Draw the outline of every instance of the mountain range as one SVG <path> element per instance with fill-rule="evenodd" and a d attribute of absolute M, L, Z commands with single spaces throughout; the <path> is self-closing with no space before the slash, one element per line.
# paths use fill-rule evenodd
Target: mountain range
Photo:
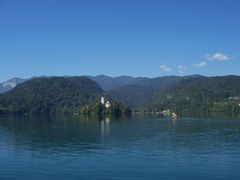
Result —
<path fill-rule="evenodd" d="M 112 77 L 104 75 L 100 75 L 96 76 L 85 76 L 97 82 L 101 87 L 104 91 L 108 91 L 129 85 L 139 85 L 143 87 L 151 87 L 155 89 L 163 87 L 170 83 L 174 78 L 174 80 L 178 80 L 190 77 L 199 77 L 200 75 L 185 76 L 185 77 L 172 76 L 158 77 L 154 78 L 142 77 L 138 77 L 124 76 Z M 19 78 L 15 77 L 8 80 L 4 82 L 0 83 L 0 93 L 3 93 L 11 90 L 17 86 L 17 85 L 29 80 L 36 78 L 46 77 L 48 76 L 41 76 L 39 77 L 34 77 L 27 79 Z M 65 76 L 63 77 L 69 78 L 72 76 Z"/>
<path fill-rule="evenodd" d="M 136 77 L 126 76 L 112 77 L 104 75 L 100 75 L 96 76 L 87 76 L 91 79 L 95 81 L 101 86 L 103 90 L 107 91 L 120 87 L 132 84 L 136 84 L 141 81 L 150 79 L 151 78 L 143 77 Z"/>
<path fill-rule="evenodd" d="M 240 111 L 240 76 L 205 77 L 200 75 L 185 76 L 181 77 L 177 76 L 168 76 L 152 78 L 142 77 L 132 77 L 128 76 L 112 77 L 101 75 L 100 76 L 62 77 L 37 77 L 26 80 L 18 78 L 15 78 L 1 84 L 2 87 L 7 87 L 0 96 L 0 108 L 3 111 L 30 113 L 35 112 L 47 113 L 51 111 L 57 112 L 61 111 L 76 111 L 80 108 L 97 100 L 101 95 L 107 98 L 126 105 L 135 111 L 161 111 L 165 109 L 170 109 L 177 112 L 204 111 L 226 111 L 236 112 Z"/>
<path fill-rule="evenodd" d="M 100 85 L 103 90 L 107 91 L 116 88 L 131 84 L 135 84 L 139 82 L 140 81 L 150 79 L 146 77 L 136 77 L 126 76 L 112 77 L 104 75 L 99 75 L 97 76 L 86 76 L 89 78 L 95 81 Z M 13 78 L 1 83 L 0 84 L 0 93 L 3 93 L 9 91 L 14 88 L 16 87 L 16 85 L 20 84 L 30 79 Z M 32 77 L 31 79 L 36 78 L 38 77 Z M 72 76 L 65 76 L 67 78 Z M 44 77 L 46 76 L 42 76 L 40 77 Z"/>

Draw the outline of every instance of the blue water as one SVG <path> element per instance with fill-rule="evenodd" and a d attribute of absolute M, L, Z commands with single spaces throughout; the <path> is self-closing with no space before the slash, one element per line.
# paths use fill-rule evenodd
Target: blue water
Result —
<path fill-rule="evenodd" d="M 175 121 L 168 119 L 158 118 L 136 117 L 127 119 L 101 118 L 55 117 L 6 117 L 2 116 L 0 119 L 0 179 L 32 179 L 36 180 L 41 179 L 118 179 L 192 179 L 240 179 L 240 121 L 227 119 L 203 119 L 181 118 Z"/>

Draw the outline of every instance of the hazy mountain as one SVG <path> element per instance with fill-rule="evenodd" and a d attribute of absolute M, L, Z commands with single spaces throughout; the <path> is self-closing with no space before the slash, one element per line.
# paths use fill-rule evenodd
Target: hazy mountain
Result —
<path fill-rule="evenodd" d="M 149 87 L 157 89 L 163 87 L 164 87 L 168 84 L 172 84 L 172 80 L 178 80 L 182 79 L 182 77 L 174 76 L 169 76 L 152 78 L 142 77 L 121 76 L 117 77 L 112 77 L 103 75 L 100 75 L 96 76 L 86 76 L 95 81 L 100 85 L 103 90 L 107 91 L 120 87 L 124 87 L 122 86 L 137 84 L 145 87 Z M 0 84 L 0 93 L 3 93 L 13 89 L 14 88 L 19 84 L 24 82 L 28 79 L 17 78 L 13 78 L 5 82 L 1 83 Z M 33 77 L 30 79 L 39 78 L 43 78 L 48 76 L 40 76 L 38 77 Z M 65 76 L 63 77 L 70 78 L 71 78 L 71 76 Z M 200 75 L 192 75 L 196 77 Z"/>
<path fill-rule="evenodd" d="M 152 88 L 136 85 L 128 85 L 114 89 L 106 92 L 107 96 L 117 101 L 121 102 L 130 107 L 135 108 L 140 107 L 147 103 L 153 96 L 155 92 Z"/>
<path fill-rule="evenodd" d="M 86 77 L 73 77 L 69 78 L 59 77 L 50 77 L 48 78 L 36 78 L 32 79 L 20 84 L 10 91 L 0 95 L 0 109 L 6 109 L 11 112 L 24 113 L 39 113 L 62 112 L 73 112 L 83 106 L 93 101 L 103 93 L 103 91 L 99 85 L 94 81 Z"/>
<path fill-rule="evenodd" d="M 149 78 L 140 77 L 136 77 L 126 76 L 112 77 L 103 75 L 100 75 L 96 76 L 86 76 L 93 80 L 97 82 L 101 87 L 102 89 L 106 91 L 119 87 L 131 84 L 135 84 L 140 81 L 142 80 L 149 79 Z M 15 86 L 27 80 L 19 78 L 13 78 L 9 80 L 0 84 L 0 93 L 3 93 L 13 89 Z M 72 76 L 65 76 L 66 78 L 70 78 Z M 38 77 L 34 77 L 31 79 L 36 78 L 40 78 Z M 42 76 L 40 77 L 45 77 L 43 76 Z"/>
<path fill-rule="evenodd" d="M 117 88 L 114 89 L 107 92 L 107 95 L 112 98 L 118 101 L 120 101 L 124 103 L 129 106 L 136 108 L 137 107 L 144 107 L 147 103 L 151 102 L 156 95 L 160 93 L 165 89 L 172 87 L 173 87 L 183 80 L 188 79 L 200 77 L 202 77 L 198 75 L 195 75 L 191 76 L 186 76 L 182 77 L 176 76 L 170 76 L 151 78 L 146 78 L 139 81 L 132 85 L 128 85 Z"/>
<path fill-rule="evenodd" d="M 8 91 L 14 88 L 19 84 L 25 82 L 23 81 L 27 81 L 25 79 L 17 78 L 13 78 L 9 80 L 2 83 L 0 83 L 0 93 L 3 93 Z"/>
<path fill-rule="evenodd" d="M 103 75 L 99 75 L 97 76 L 87 76 L 91 79 L 95 81 L 101 86 L 103 90 L 107 91 L 110 90 L 127 85 L 134 84 L 135 84 L 143 80 L 146 80 L 150 78 L 142 77 L 135 77 L 127 76 L 111 77 Z"/>

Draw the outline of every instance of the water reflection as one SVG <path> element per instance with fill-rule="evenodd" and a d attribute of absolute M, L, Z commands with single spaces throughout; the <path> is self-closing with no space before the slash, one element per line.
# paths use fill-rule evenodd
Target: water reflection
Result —
<path fill-rule="evenodd" d="M 204 119 L 182 118 L 175 120 L 167 119 L 156 117 L 149 117 L 115 118 L 110 116 L 106 117 L 89 117 L 85 116 L 67 117 L 63 116 L 55 117 L 11 117 L 0 117 L 0 169 L 2 170 L 0 174 L 0 179 L 13 179 L 12 174 L 19 178 L 27 176 L 31 179 L 69 179 L 110 179 L 132 177 L 132 179 L 179 179 L 179 174 L 184 179 L 206 179 L 215 179 L 217 174 L 223 179 L 240 179 L 239 167 L 240 157 L 239 153 L 240 145 L 240 120 Z M 34 176 L 41 174 L 41 176 Z"/>
<path fill-rule="evenodd" d="M 211 141 L 214 145 L 217 142 L 228 144 L 236 141 L 235 144 L 239 145 L 240 133 L 240 121 L 236 120 L 190 119 L 183 118 L 177 119 L 168 119 L 139 117 L 135 117 L 128 119 L 117 119 L 110 116 L 104 117 L 18 117 L 11 117 L 0 117 L 0 144 L 6 144 L 13 149 L 23 148 L 32 151 L 46 151 L 50 153 L 67 152 L 69 151 L 79 153 L 85 151 L 104 148 L 106 144 L 119 147 L 130 146 L 136 143 L 139 147 L 142 141 L 145 145 L 151 143 L 150 147 L 160 148 L 163 146 L 180 147 L 184 144 L 190 148 L 199 147 L 199 142 L 202 142 L 201 148 L 211 146 Z"/>
<path fill-rule="evenodd" d="M 105 117 L 104 121 L 102 118 L 101 123 L 101 137 L 103 141 L 104 137 L 105 136 L 108 134 L 109 134 L 110 130 L 110 117 L 109 116 Z"/>
<path fill-rule="evenodd" d="M 95 145 L 101 143 L 101 137 L 98 135 L 100 134 L 99 121 L 93 119 L 91 120 L 83 118 L 75 117 L 29 117 L 5 117 L 0 119 L 0 128 L 5 130 L 8 134 L 8 137 L 13 139 L 12 148 L 16 149 L 21 148 L 25 148 L 33 150 L 41 150 L 51 152 L 66 151 L 64 150 L 79 151 L 98 147 Z"/>
<path fill-rule="evenodd" d="M 176 124 L 177 118 L 171 118 L 173 126 L 173 130 L 174 132 L 176 128 Z"/>

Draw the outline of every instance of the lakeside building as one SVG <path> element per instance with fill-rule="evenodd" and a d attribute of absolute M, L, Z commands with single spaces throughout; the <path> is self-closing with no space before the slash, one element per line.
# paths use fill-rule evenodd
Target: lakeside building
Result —
<path fill-rule="evenodd" d="M 104 104 L 105 102 L 105 101 L 104 97 L 101 97 L 101 104 Z"/>
<path fill-rule="evenodd" d="M 106 108 L 109 108 L 111 105 L 109 101 L 107 101 L 105 105 Z"/>
<path fill-rule="evenodd" d="M 106 109 L 107 108 L 111 107 L 111 103 L 108 101 L 107 100 L 105 104 L 105 98 L 103 97 L 102 96 L 100 102 L 101 100 L 101 104 L 105 105 Z"/>

